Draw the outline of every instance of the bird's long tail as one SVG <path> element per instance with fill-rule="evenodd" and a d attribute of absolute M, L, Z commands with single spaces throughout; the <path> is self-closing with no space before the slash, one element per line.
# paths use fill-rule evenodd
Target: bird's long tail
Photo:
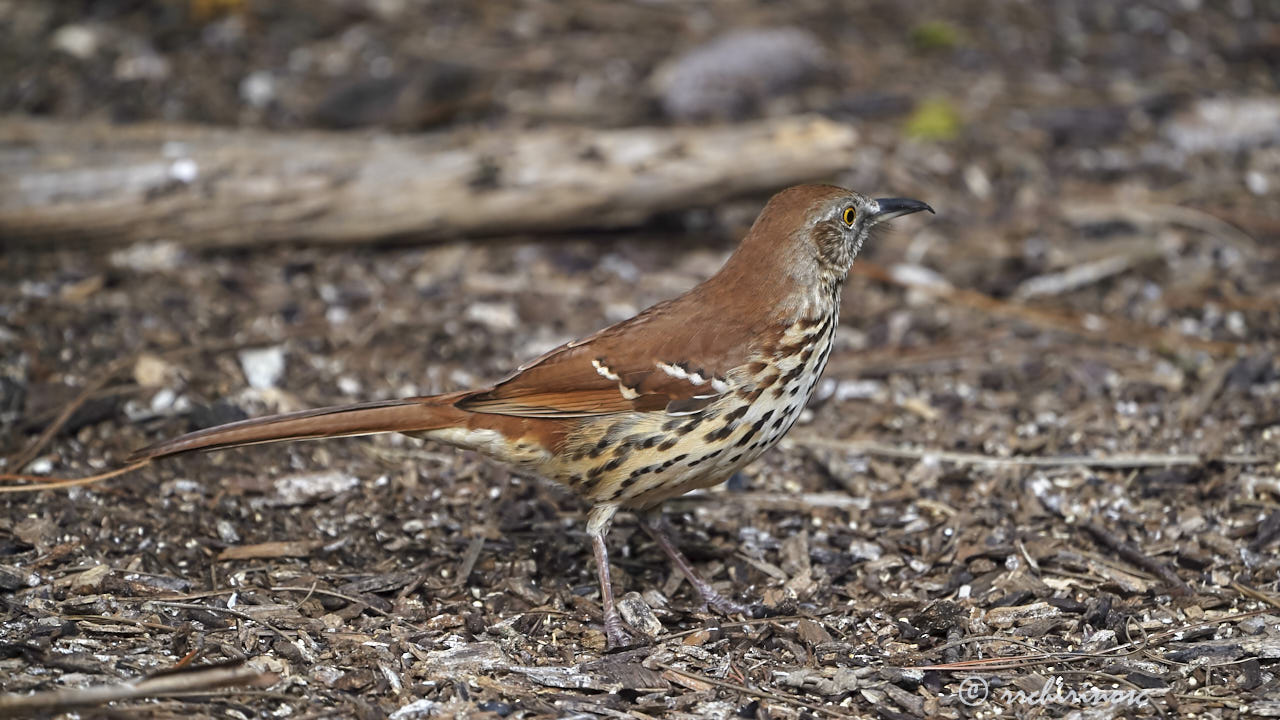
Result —
<path fill-rule="evenodd" d="M 245 420 L 205 429 L 160 442 L 135 452 L 127 459 L 131 464 L 189 452 L 285 441 L 353 436 L 392 432 L 417 432 L 447 427 L 456 422 L 463 413 L 453 405 L 464 393 L 374 402 L 322 408 Z"/>

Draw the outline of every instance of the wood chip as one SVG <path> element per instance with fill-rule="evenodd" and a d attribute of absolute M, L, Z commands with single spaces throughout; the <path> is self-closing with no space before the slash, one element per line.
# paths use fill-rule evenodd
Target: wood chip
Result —
<path fill-rule="evenodd" d="M 263 558 L 296 557 L 306 557 L 319 548 L 324 546 L 325 542 L 316 540 L 300 540 L 298 541 L 275 541 L 249 545 L 234 546 L 224 549 L 218 556 L 218 560 L 258 559 Z"/>

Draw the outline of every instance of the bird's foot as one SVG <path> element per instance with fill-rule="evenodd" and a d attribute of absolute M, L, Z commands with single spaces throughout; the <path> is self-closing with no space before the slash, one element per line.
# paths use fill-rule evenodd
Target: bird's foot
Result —
<path fill-rule="evenodd" d="M 607 649 L 612 650 L 633 645 L 633 638 L 624 628 L 620 615 L 616 611 L 612 614 L 606 613 L 604 620 L 604 625 L 607 642 Z"/>
<path fill-rule="evenodd" d="M 698 588 L 703 601 L 703 608 L 712 610 L 724 616 L 743 615 L 753 618 L 753 609 L 747 605 L 728 598 L 707 585 L 703 588 Z"/>

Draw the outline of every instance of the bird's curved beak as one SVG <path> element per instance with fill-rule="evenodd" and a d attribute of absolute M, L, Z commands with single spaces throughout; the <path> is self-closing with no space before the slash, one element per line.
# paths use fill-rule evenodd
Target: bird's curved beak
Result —
<path fill-rule="evenodd" d="M 880 208 L 870 215 L 869 219 L 877 224 L 905 215 L 927 210 L 931 213 L 935 213 L 933 209 L 927 204 L 918 200 L 906 198 L 879 198 L 874 201 Z"/>

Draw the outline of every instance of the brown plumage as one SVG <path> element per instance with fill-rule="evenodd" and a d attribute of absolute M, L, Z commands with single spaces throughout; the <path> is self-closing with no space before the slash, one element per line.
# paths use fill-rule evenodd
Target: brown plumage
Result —
<path fill-rule="evenodd" d="M 134 459 L 153 459 L 187 452 L 279 441 L 399 432 L 474 450 L 561 484 L 593 504 L 588 523 L 599 569 L 606 630 L 611 645 L 628 641 L 613 602 L 604 537 L 617 509 L 654 510 L 664 499 L 718 483 L 774 445 L 799 417 L 825 365 L 837 323 L 840 291 L 850 265 L 874 226 L 890 218 L 930 208 L 917 200 L 871 199 L 835 186 L 797 186 L 774 195 L 736 251 L 716 275 L 677 298 L 654 305 L 634 317 L 546 353 L 491 387 L 442 395 L 320 409 L 232 423 L 164 441 L 136 453 Z M 653 514 L 645 513 L 645 526 L 708 602 L 723 611 L 742 610 L 701 579 L 663 533 Z"/>

